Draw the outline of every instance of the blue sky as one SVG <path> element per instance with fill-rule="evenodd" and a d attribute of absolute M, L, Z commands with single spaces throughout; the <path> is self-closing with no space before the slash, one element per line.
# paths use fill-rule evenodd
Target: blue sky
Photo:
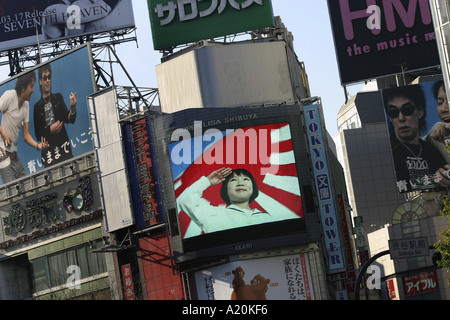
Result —
<path fill-rule="evenodd" d="M 325 116 L 326 128 L 332 136 L 337 130 L 336 121 L 337 113 L 345 101 L 344 91 L 340 82 L 327 4 L 325 0 L 314 1 L 308 0 L 272 0 L 274 15 L 280 16 L 287 29 L 293 34 L 295 50 L 299 60 L 305 63 L 312 95 L 321 97 Z M 161 54 L 153 48 L 148 9 L 146 0 L 133 0 L 133 6 L 136 26 L 137 43 L 133 42 L 125 43 L 115 47 L 121 61 L 137 86 L 144 87 L 157 88 L 155 65 L 160 64 Z M 9 66 L 3 66 L 0 70 L 0 82 L 6 81 L 9 71 Z M 130 85 L 127 81 L 122 79 L 120 74 L 116 74 L 116 85 Z M 355 94 L 361 86 L 356 85 L 347 89 Z"/>
<path fill-rule="evenodd" d="M 308 76 L 312 95 L 321 97 L 323 105 L 326 125 L 327 129 L 332 135 L 337 131 L 336 120 L 337 113 L 345 101 L 344 91 L 340 83 L 339 75 L 326 0 L 313 1 L 307 0 L 272 0 L 274 15 L 280 16 L 287 29 L 293 34 L 295 50 L 299 60 L 304 62 Z M 157 88 L 155 66 L 160 63 L 161 54 L 153 49 L 147 3 L 143 0 L 133 1 L 139 49 L 136 49 L 136 43 L 129 43 L 116 47 L 120 58 L 138 86 Z M 357 92 L 360 86 L 355 86 L 347 88 L 353 93 Z"/>

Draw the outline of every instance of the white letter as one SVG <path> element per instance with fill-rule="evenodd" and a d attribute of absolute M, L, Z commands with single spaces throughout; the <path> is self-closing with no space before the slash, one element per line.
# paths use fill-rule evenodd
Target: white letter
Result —
<path fill-rule="evenodd" d="M 191 138 L 189 131 L 185 129 L 176 129 L 172 134 L 171 141 L 179 141 L 181 136 L 183 138 L 181 142 L 175 145 L 171 152 L 170 156 L 171 160 L 174 165 L 187 164 L 191 164 L 191 142 L 190 138 Z M 182 151 L 182 155 L 180 155 L 181 153 Z"/>
<path fill-rule="evenodd" d="M 81 29 L 81 11 L 79 6 L 75 5 L 72 5 L 67 8 L 68 19 L 66 23 L 68 29 L 70 30 L 77 29 Z"/>
<path fill-rule="evenodd" d="M 381 289 L 381 272 L 380 267 L 371 265 L 367 270 L 367 273 L 371 274 L 367 279 L 366 284 L 368 289 Z"/>
<path fill-rule="evenodd" d="M 66 273 L 71 274 L 71 275 L 67 280 L 66 284 L 68 288 L 68 289 L 72 290 L 75 289 L 79 289 L 81 288 L 80 284 L 81 274 L 81 268 L 75 265 L 71 265 L 67 268 Z"/>
<path fill-rule="evenodd" d="M 220 141 L 224 138 L 222 134 L 218 129 L 212 129 L 208 129 L 205 133 L 203 137 L 203 141 L 207 142 L 208 141 L 213 141 L 206 147 L 204 153 L 202 154 L 204 163 L 209 165 L 214 164 L 224 164 L 224 141 Z"/>
<path fill-rule="evenodd" d="M 371 15 L 367 20 L 367 27 L 371 30 L 381 31 L 381 10 L 379 6 L 375 5 L 370 5 L 367 9 L 366 13 L 371 14 Z"/>

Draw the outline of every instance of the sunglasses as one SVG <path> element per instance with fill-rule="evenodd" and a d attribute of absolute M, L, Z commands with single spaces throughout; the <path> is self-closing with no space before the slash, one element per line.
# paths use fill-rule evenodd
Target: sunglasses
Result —
<path fill-rule="evenodd" d="M 390 118 L 396 118 L 398 117 L 400 112 L 405 116 L 411 116 L 414 112 L 416 108 L 416 106 L 410 105 L 406 106 L 405 106 L 400 109 L 395 108 L 387 110 L 387 113 Z"/>
<path fill-rule="evenodd" d="M 51 80 L 51 75 L 46 75 L 41 78 L 43 81 Z"/>

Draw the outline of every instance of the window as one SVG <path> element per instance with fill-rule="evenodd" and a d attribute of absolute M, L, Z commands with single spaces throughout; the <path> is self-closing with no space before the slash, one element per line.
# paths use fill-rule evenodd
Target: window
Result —
<path fill-rule="evenodd" d="M 37 292 L 45 290 L 62 285 L 65 285 L 70 275 L 66 272 L 68 267 L 71 265 L 75 265 L 81 268 L 81 278 L 83 279 L 103 273 L 107 271 L 105 256 L 102 254 L 91 253 L 88 243 L 73 248 L 35 259 L 31 261 L 33 279 L 34 291 Z"/>

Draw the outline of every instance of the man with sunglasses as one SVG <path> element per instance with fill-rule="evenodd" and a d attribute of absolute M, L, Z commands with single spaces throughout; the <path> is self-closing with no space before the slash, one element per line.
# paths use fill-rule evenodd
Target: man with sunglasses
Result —
<path fill-rule="evenodd" d="M 437 149 L 420 138 L 420 133 L 426 131 L 426 101 L 425 96 L 420 86 L 415 85 L 383 90 L 383 100 L 386 113 L 390 121 L 389 128 L 391 139 L 391 145 L 397 179 L 397 186 L 400 192 L 406 192 L 414 190 L 423 190 L 435 188 L 439 186 L 450 186 L 450 180 L 448 171 L 450 167 Z"/>
<path fill-rule="evenodd" d="M 61 93 L 51 93 L 52 79 L 52 72 L 50 64 L 46 64 L 41 67 L 38 72 L 41 95 L 41 99 L 34 105 L 34 120 L 35 134 L 38 139 L 45 138 L 49 145 L 49 148 L 41 152 L 42 161 L 45 168 L 69 159 L 73 157 L 71 144 L 64 124 L 74 124 L 76 119 L 76 103 L 77 105 L 76 93 L 71 93 L 69 98 L 70 104 L 70 110 L 68 110 Z"/>

